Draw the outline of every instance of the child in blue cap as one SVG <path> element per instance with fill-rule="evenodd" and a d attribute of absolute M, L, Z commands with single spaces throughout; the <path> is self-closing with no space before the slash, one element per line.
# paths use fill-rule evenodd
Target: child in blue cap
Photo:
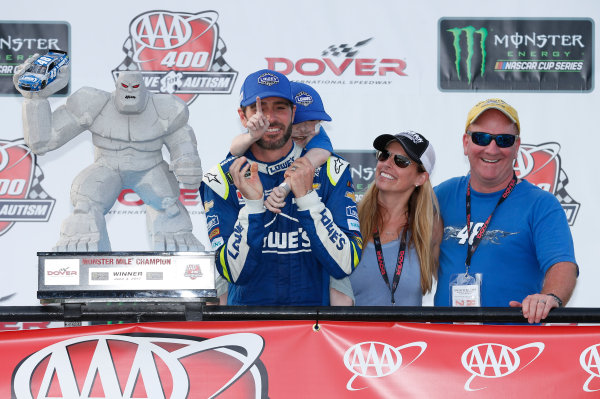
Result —
<path fill-rule="evenodd" d="M 307 84 L 296 82 L 290 82 L 293 101 L 296 106 L 296 110 L 292 128 L 292 139 L 299 145 L 307 150 L 305 156 L 315 168 L 325 163 L 333 151 L 331 142 L 325 131 L 321 125 L 321 121 L 332 121 L 331 117 L 326 113 L 320 96 L 315 89 Z M 249 129 L 250 134 L 242 133 L 233 139 L 230 149 L 230 153 L 235 156 L 239 156 L 245 153 L 252 144 L 261 138 L 263 134 L 253 135 L 254 131 Z M 279 213 L 281 208 L 285 204 L 284 200 L 289 192 L 289 186 L 285 183 L 273 190 L 265 202 L 265 207 L 275 213 Z M 242 98 L 242 106 L 244 101 Z"/>

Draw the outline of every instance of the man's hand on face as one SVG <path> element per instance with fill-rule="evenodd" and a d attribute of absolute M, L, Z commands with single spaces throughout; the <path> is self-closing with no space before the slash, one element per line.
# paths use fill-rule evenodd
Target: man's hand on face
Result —
<path fill-rule="evenodd" d="M 302 157 L 295 160 L 293 164 L 287 170 L 284 175 L 291 188 L 291 190 L 296 198 L 302 197 L 312 190 L 315 170 L 310 161 L 304 157 Z"/>
<path fill-rule="evenodd" d="M 242 156 L 234 161 L 230 166 L 229 171 L 235 185 L 245 199 L 252 200 L 262 200 L 264 196 L 263 191 L 263 187 L 258 174 L 258 166 L 255 162 L 251 164 L 247 162 L 247 158 Z M 246 177 L 247 171 L 250 171 L 250 175 Z"/>
<path fill-rule="evenodd" d="M 261 99 L 257 95 L 256 100 L 256 110 L 255 114 L 250 117 L 247 121 L 246 126 L 250 135 L 254 141 L 260 140 L 269 127 L 270 123 L 267 117 L 263 114 L 262 110 Z"/>

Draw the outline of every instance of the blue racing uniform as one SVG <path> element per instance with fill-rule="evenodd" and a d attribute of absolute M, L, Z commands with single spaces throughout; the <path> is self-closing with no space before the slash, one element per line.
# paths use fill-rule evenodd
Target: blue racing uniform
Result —
<path fill-rule="evenodd" d="M 201 190 L 207 217 L 207 228 L 212 247 L 216 252 L 217 271 L 229 282 L 228 305 L 301 305 L 314 306 L 329 305 L 329 277 L 342 278 L 350 274 L 358 264 L 362 249 L 362 244 L 353 187 L 348 163 L 333 154 L 325 164 L 315 170 L 312 192 L 300 198 L 295 198 L 293 193 L 289 193 L 281 213 L 277 214 L 265 210 L 262 200 L 245 200 L 236 188 L 229 174 L 229 167 L 235 158 L 229 157 L 204 175 Z M 251 163 L 257 162 L 265 197 L 276 187 L 284 181 L 284 172 L 302 153 L 302 148 L 295 144 L 287 156 L 273 163 L 258 162 L 248 150 L 245 155 Z"/>

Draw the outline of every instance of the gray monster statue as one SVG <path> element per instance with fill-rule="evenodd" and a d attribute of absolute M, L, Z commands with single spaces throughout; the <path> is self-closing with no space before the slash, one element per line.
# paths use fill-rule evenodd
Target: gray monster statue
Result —
<path fill-rule="evenodd" d="M 55 81 L 38 91 L 25 91 L 18 86 L 18 79 L 34 60 L 34 56 L 18 67 L 13 78 L 16 87 L 25 99 L 22 109 L 24 139 L 34 153 L 40 155 L 56 149 L 86 130 L 91 131 L 95 150 L 94 162 L 76 177 L 71 188 L 71 200 L 75 210 L 63 222 L 55 251 L 110 251 L 111 247 L 106 227 L 105 214 L 109 211 L 124 188 L 133 189 L 146 204 L 147 226 L 153 249 L 157 251 L 203 251 L 204 247 L 193 234 L 190 216 L 179 200 L 179 183 L 185 188 L 198 188 L 203 175 L 195 135 L 188 123 L 189 112 L 186 104 L 176 96 L 168 94 L 154 94 L 148 91 L 139 72 L 121 72 L 116 83 L 116 90 L 111 93 L 89 87 L 83 87 L 68 97 L 66 103 L 52 112 L 48 97 L 66 86 L 69 80 L 70 65 L 61 68 Z M 170 152 L 170 166 L 162 157 L 163 144 Z"/>

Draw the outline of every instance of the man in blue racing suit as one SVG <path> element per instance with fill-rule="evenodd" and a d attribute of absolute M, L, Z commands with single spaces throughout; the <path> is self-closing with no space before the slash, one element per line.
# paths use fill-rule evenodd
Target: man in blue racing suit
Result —
<path fill-rule="evenodd" d="M 239 113 L 242 124 L 251 134 L 262 136 L 241 158 L 229 157 L 204 175 L 201 191 L 207 215 L 207 228 L 212 247 L 216 252 L 217 271 L 229 282 L 228 305 L 299 305 L 314 306 L 329 305 L 329 276 L 340 278 L 350 275 L 360 260 L 362 245 L 352 182 L 348 163 L 335 155 L 331 156 L 325 164 L 315 170 L 310 161 L 301 157 L 303 150 L 291 140 L 291 127 L 295 110 L 289 81 L 283 74 L 269 70 L 260 70 L 248 76 L 243 85 Z M 266 211 L 263 201 L 273 189 L 283 183 L 286 177 L 291 189 L 281 213 Z"/>

